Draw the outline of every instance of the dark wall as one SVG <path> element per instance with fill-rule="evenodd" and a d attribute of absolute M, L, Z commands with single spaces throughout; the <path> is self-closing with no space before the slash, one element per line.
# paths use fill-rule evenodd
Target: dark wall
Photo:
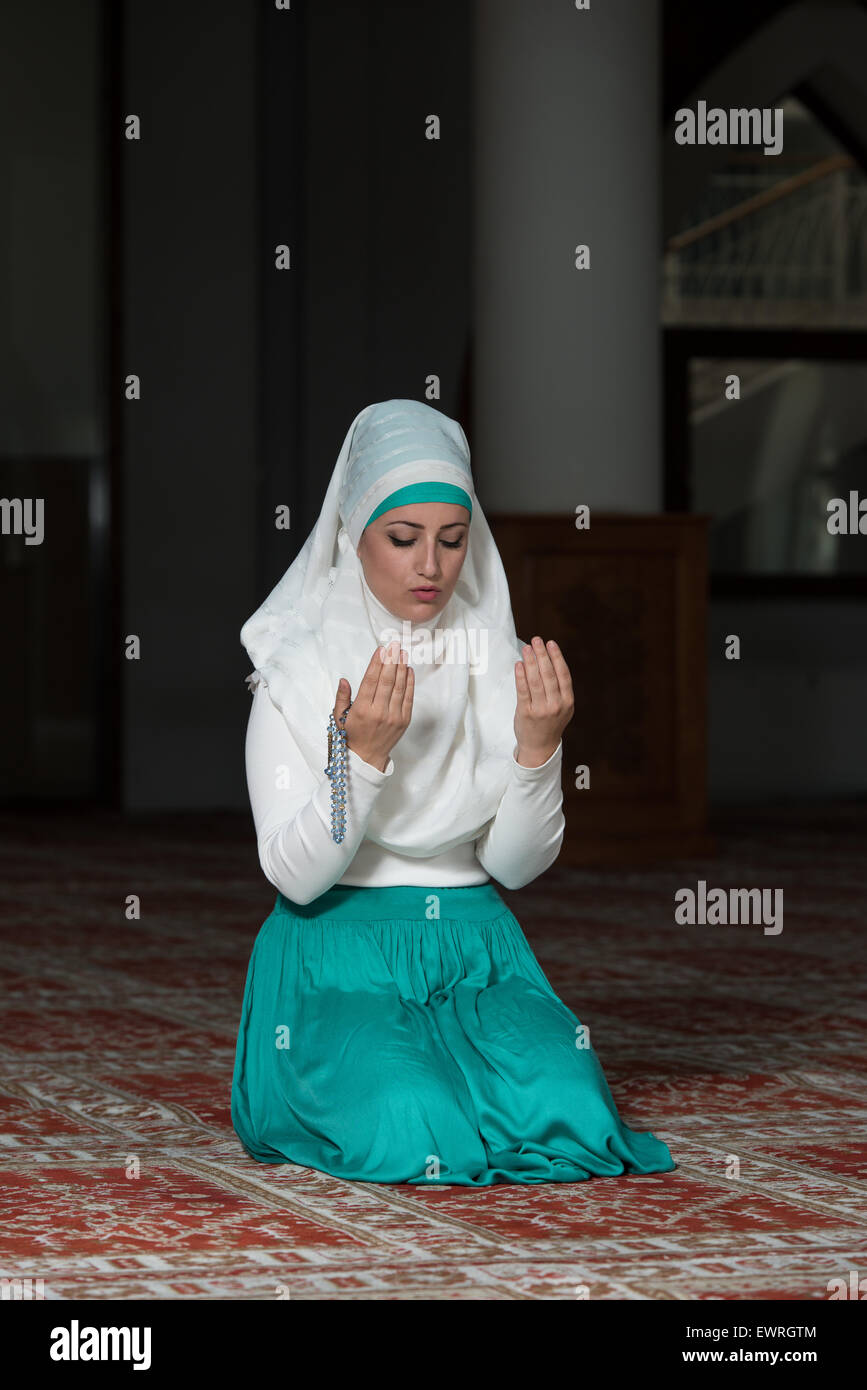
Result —
<path fill-rule="evenodd" d="M 142 637 L 142 660 L 125 663 L 125 803 L 129 808 L 247 806 L 242 750 L 249 697 L 242 681 L 249 668 L 238 631 L 296 554 L 315 520 L 346 429 L 364 404 L 395 396 L 422 397 L 429 374 L 440 376 L 443 396 L 430 402 L 456 416 L 465 386 L 470 279 L 469 11 L 458 3 L 412 8 L 397 4 L 295 3 L 288 12 L 234 0 L 176 5 L 138 1 L 125 9 L 125 109 L 143 117 L 144 138 L 123 153 L 124 372 L 141 373 L 143 397 L 123 411 L 125 629 Z M 273 510 L 281 503 L 291 507 L 291 531 L 276 531 Z M 433 112 L 442 120 L 443 140 L 425 139 L 425 118 Z M 275 269 L 276 245 L 290 246 L 291 271 Z"/>
<path fill-rule="evenodd" d="M 141 636 L 141 660 L 127 662 L 119 651 L 125 699 L 124 802 L 127 808 L 246 805 L 242 740 L 248 701 L 237 631 L 255 600 L 258 327 L 257 283 L 256 8 L 243 0 L 173 4 L 166 0 L 134 0 L 124 12 L 124 107 L 142 119 L 142 139 L 127 144 L 122 157 L 123 329 L 117 390 L 128 372 L 141 376 L 142 400 L 125 403 L 122 415 L 123 515 L 114 522 L 123 528 L 124 631 Z"/>
<path fill-rule="evenodd" d="M 458 414 L 469 333 L 472 175 L 469 119 L 471 7 L 454 0 L 431 9 L 396 3 L 347 4 L 345 0 L 318 0 L 307 7 L 307 85 L 307 163 L 306 258 L 303 265 L 307 422 L 303 458 L 305 480 L 304 535 L 314 522 L 346 430 L 357 412 L 368 403 L 394 397 L 423 398 L 428 375 L 440 377 L 442 396 L 429 402 L 453 416 Z M 425 139 L 425 119 L 432 113 L 440 118 L 442 139 Z"/>

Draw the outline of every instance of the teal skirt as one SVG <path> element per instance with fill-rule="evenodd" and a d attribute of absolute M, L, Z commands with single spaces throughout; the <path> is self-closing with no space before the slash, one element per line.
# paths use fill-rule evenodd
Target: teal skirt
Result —
<path fill-rule="evenodd" d="M 491 882 L 470 887 L 333 887 L 307 906 L 280 895 L 256 937 L 248 969 L 237 1043 L 231 1100 L 232 1124 L 246 1151 L 261 1164 L 291 1162 L 350 1180 L 424 1185 L 564 1182 L 627 1173 L 648 1174 L 677 1168 L 666 1145 L 650 1132 L 632 1131 L 621 1121 L 600 1064 L 576 1015 L 556 996 L 516 920 Z"/>

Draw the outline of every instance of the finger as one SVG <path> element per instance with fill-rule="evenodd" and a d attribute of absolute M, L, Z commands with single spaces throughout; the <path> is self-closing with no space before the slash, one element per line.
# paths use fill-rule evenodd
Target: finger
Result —
<path fill-rule="evenodd" d="M 387 712 L 393 690 L 399 662 L 397 656 L 398 645 L 396 640 L 386 646 L 381 662 L 375 691 L 372 698 L 372 704 L 379 717 L 384 717 Z"/>
<path fill-rule="evenodd" d="M 401 648 L 395 670 L 395 677 L 389 703 L 389 713 L 396 718 L 400 718 L 407 682 L 408 659 L 405 649 Z"/>
<path fill-rule="evenodd" d="M 401 645 L 399 639 L 393 638 L 389 642 L 385 643 L 378 650 L 380 665 L 377 675 L 381 675 L 383 668 L 395 667 L 399 664 L 401 654 L 404 650 Z"/>
<path fill-rule="evenodd" d="M 388 644 L 383 644 L 374 649 L 365 677 L 359 690 L 359 696 L 364 692 L 371 704 L 375 701 L 381 680 L 389 665 L 388 652 Z M 390 687 L 386 685 L 385 689 L 389 691 Z M 368 682 L 365 689 L 365 681 Z"/>
<path fill-rule="evenodd" d="M 528 683 L 531 702 L 541 706 L 545 699 L 545 691 L 535 653 L 531 645 L 526 644 L 523 649 L 523 661 Z"/>
<path fill-rule="evenodd" d="M 401 714 L 402 720 L 406 726 L 410 722 L 413 704 L 414 688 L 414 669 L 408 663 L 407 670 L 406 685 Z"/>
<path fill-rule="evenodd" d="M 574 697 L 571 677 L 568 666 L 557 643 L 551 639 L 547 645 L 563 697 L 572 701 Z"/>
<path fill-rule="evenodd" d="M 533 638 L 533 649 L 545 694 L 546 699 L 554 703 L 558 702 L 560 697 L 559 682 L 544 641 L 538 636 Z"/>
<path fill-rule="evenodd" d="M 345 678 L 341 678 L 339 683 L 333 711 L 335 719 L 339 721 L 342 714 L 346 712 L 351 702 L 351 687 L 349 683 Z"/>
<path fill-rule="evenodd" d="M 523 661 L 518 661 L 515 667 L 515 676 L 518 700 L 519 702 L 528 703 L 530 698 L 530 694 L 526 670 Z"/>
<path fill-rule="evenodd" d="M 373 653 L 367 669 L 359 685 L 356 701 L 373 700 L 383 663 L 380 653 L 382 648 L 376 647 Z"/>

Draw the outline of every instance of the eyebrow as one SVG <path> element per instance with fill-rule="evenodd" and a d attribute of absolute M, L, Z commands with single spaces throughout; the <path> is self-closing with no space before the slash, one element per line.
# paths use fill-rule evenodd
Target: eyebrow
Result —
<path fill-rule="evenodd" d="M 401 519 L 396 519 L 389 524 L 397 524 L 410 526 L 416 529 L 424 529 L 423 524 Z M 456 526 L 467 526 L 469 523 L 462 521 L 456 521 L 451 523 L 447 523 L 440 527 L 439 530 L 446 529 Z"/>

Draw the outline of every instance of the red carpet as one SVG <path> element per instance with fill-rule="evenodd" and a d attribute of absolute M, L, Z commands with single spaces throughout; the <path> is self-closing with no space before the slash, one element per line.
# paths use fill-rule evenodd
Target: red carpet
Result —
<path fill-rule="evenodd" d="M 46 1298 L 453 1299 L 658 1299 L 828 1299 L 828 1280 L 867 1273 L 867 1065 L 864 964 L 867 808 L 823 807 L 728 815 L 716 824 L 720 856 L 648 872 L 551 870 L 539 883 L 505 896 L 557 992 L 587 1025 L 624 1121 L 664 1138 L 680 1167 L 675 1173 L 482 1190 L 351 1184 L 295 1166 L 262 1167 L 246 1156 L 230 1127 L 229 1096 L 236 1029 L 249 950 L 275 895 L 260 872 L 247 816 L 171 817 L 128 823 L 114 816 L 3 814 L 3 940 L 0 1027 L 0 1276 L 43 1281 Z M 783 888 L 784 931 L 766 936 L 760 926 L 676 925 L 674 892 L 703 878 L 710 887 Z M 141 920 L 124 917 L 129 894 L 141 898 Z"/>

